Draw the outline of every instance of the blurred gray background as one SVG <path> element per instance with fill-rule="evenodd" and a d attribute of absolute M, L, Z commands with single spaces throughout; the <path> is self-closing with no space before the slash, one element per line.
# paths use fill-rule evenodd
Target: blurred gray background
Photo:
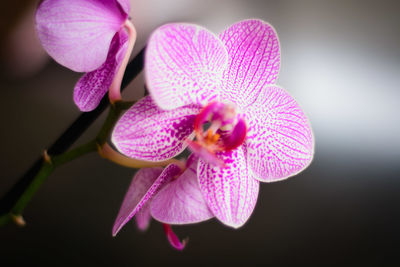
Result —
<path fill-rule="evenodd" d="M 113 239 L 110 230 L 134 171 L 111 164 L 94 153 L 59 168 L 44 185 L 25 211 L 26 227 L 19 228 L 11 224 L 0 229 L 0 266 L 28 265 L 33 266 L 91 266 L 204 265 L 211 266 L 269 264 L 349 265 L 364 264 L 379 266 L 386 264 L 400 264 L 400 55 L 400 1 L 313 1 L 189 0 L 132 0 L 132 19 L 138 31 L 138 38 L 133 55 L 142 48 L 152 30 L 167 22 L 190 22 L 200 24 L 217 33 L 236 21 L 248 18 L 259 18 L 269 22 L 276 28 L 281 42 L 282 60 L 279 84 L 285 88 L 296 98 L 310 118 L 316 138 L 316 149 L 314 161 L 308 169 L 294 178 L 281 182 L 262 185 L 256 209 L 247 224 L 238 230 L 231 229 L 214 220 L 199 224 L 174 228 L 179 236 L 191 238 L 184 252 L 177 252 L 170 247 L 159 223 L 153 222 L 148 232 L 140 233 L 131 222 Z M 72 89 L 80 75 L 58 65 L 46 57 L 38 45 L 33 28 L 33 7 L 18 13 L 17 3 L 9 3 L 2 7 L 1 44 L 0 112 L 1 120 L 0 140 L 2 140 L 0 194 L 4 194 L 18 178 L 79 114 L 72 100 Z M 143 94 L 143 77 L 139 76 L 124 95 L 128 98 L 137 99 Z M 104 117 L 103 115 L 77 143 L 87 141 L 96 133 Z"/>

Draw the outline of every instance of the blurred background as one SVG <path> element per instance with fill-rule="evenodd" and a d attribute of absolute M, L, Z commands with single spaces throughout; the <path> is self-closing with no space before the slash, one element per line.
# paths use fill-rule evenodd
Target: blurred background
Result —
<path fill-rule="evenodd" d="M 311 120 L 316 140 L 316 152 L 312 165 L 299 175 L 283 182 L 262 184 L 256 209 L 247 224 L 238 230 L 229 229 L 214 219 L 200 224 L 173 228 L 181 238 L 189 237 L 190 241 L 184 252 L 178 252 L 170 247 L 159 224 L 154 221 L 146 233 L 138 232 L 131 222 L 113 239 L 111 229 L 126 190 L 133 174 L 132 170 L 116 166 L 100 158 L 97 154 L 89 155 L 58 169 L 43 186 L 25 211 L 26 227 L 19 228 L 12 224 L 0 229 L 0 261 L 2 266 L 30 265 L 51 266 L 91 266 L 204 265 L 211 266 L 269 264 L 275 265 L 300 264 L 322 265 L 365 264 L 380 266 L 384 264 L 400 264 L 400 5 L 398 1 L 248 0 L 148 0 L 144 1 L 134 0 L 132 4 L 132 19 L 138 31 L 138 38 L 133 55 L 142 48 L 152 30 L 167 22 L 190 22 L 200 24 L 217 33 L 236 21 L 248 18 L 259 18 L 269 22 L 276 28 L 281 42 L 282 62 L 278 84 L 287 89 L 299 102 Z M 48 58 L 38 42 L 33 28 L 35 1 L 20 0 L 2 3 L 0 21 L 0 60 L 1 126 L 0 137 L 2 141 L 0 191 L 1 196 L 34 161 L 42 151 L 54 141 L 79 114 L 72 100 L 72 89 L 80 75 L 58 65 Z M 139 76 L 130 86 L 125 94 L 127 98 L 138 99 L 143 93 L 143 77 Z M 82 143 L 90 139 L 97 131 L 104 117 L 103 115 L 77 143 Z"/>

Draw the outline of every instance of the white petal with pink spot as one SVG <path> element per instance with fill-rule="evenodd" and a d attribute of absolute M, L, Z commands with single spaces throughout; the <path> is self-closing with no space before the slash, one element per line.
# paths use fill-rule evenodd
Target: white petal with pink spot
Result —
<path fill-rule="evenodd" d="M 312 159 L 314 151 L 314 141 L 311 127 L 307 118 L 298 104 L 290 94 L 283 89 L 276 86 L 271 86 L 263 89 L 254 103 L 248 107 L 246 114 L 249 125 L 247 140 L 248 153 L 247 156 L 249 165 L 258 180 L 268 182 L 284 179 L 296 174 L 308 166 Z"/>
<path fill-rule="evenodd" d="M 256 204 L 259 188 L 259 181 L 254 178 L 252 173 L 246 162 L 244 145 L 233 151 L 218 153 L 218 156 L 225 161 L 226 167 L 222 168 L 208 163 L 200 159 L 197 170 L 200 187 L 207 202 L 211 210 L 218 219 L 225 224 L 232 227 L 237 228 L 243 225 L 249 218 Z"/>

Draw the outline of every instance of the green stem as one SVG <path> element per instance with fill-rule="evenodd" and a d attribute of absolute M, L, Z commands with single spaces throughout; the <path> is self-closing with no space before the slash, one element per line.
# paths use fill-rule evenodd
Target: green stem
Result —
<path fill-rule="evenodd" d="M 131 102 L 119 101 L 112 104 L 111 104 L 109 112 L 105 121 L 101 129 L 97 135 L 96 140 L 98 144 L 98 145 L 102 147 L 106 142 L 111 133 L 112 130 L 121 113 L 132 106 L 134 102 Z"/>
<path fill-rule="evenodd" d="M 97 151 L 99 147 L 103 147 L 107 140 L 122 111 L 128 109 L 134 102 L 125 102 L 119 101 L 112 105 L 111 106 L 106 119 L 95 139 L 85 144 L 70 150 L 62 154 L 55 156 L 50 156 L 45 152 L 41 168 L 32 181 L 9 212 L 9 213 L 0 216 L 0 226 L 5 224 L 12 220 L 13 220 L 18 224 L 22 226 L 24 223 L 23 219 L 21 215 L 27 205 L 38 190 L 51 173 L 58 167 L 73 160 L 89 153 Z"/>
<path fill-rule="evenodd" d="M 20 215 L 23 211 L 26 206 L 43 183 L 52 172 L 55 168 L 86 154 L 93 152 L 97 150 L 96 142 L 92 141 L 60 155 L 50 158 L 50 160 L 44 160 L 41 168 L 35 178 L 15 205 L 12 210 L 11 213 L 15 215 Z"/>

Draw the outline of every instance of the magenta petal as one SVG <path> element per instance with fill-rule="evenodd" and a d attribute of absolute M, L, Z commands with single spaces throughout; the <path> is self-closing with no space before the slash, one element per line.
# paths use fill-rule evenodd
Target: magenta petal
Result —
<path fill-rule="evenodd" d="M 106 94 L 113 80 L 115 75 L 119 68 L 126 52 L 128 37 L 127 33 L 123 30 L 122 30 L 116 34 L 111 44 L 107 59 L 101 67 L 94 71 L 84 74 L 80 79 L 75 86 L 73 97 L 76 104 L 81 111 L 90 111 L 96 108 L 105 94 Z"/>
<path fill-rule="evenodd" d="M 129 15 L 130 9 L 130 1 L 128 0 L 117 0 L 117 1 L 120 5 L 125 14 Z"/>
<path fill-rule="evenodd" d="M 135 214 L 139 209 L 137 206 L 141 206 L 145 205 L 148 198 L 145 198 L 146 192 L 150 189 L 153 184 L 163 171 L 161 167 L 156 168 L 143 168 L 137 171 L 131 183 L 125 196 L 118 215 L 114 224 L 112 233 L 114 237 L 119 231 Z"/>
<path fill-rule="evenodd" d="M 112 135 L 112 141 L 118 150 L 125 155 L 132 158 L 153 161 L 162 161 L 173 157 L 183 151 L 187 145 L 185 140 L 191 136 L 193 132 L 193 126 L 196 114 L 200 111 L 197 107 L 193 107 L 188 106 L 169 111 L 164 111 L 158 108 L 149 95 L 131 107 L 120 119 L 117 123 Z"/>
<path fill-rule="evenodd" d="M 147 85 L 152 96 L 159 107 L 167 110 L 191 104 L 204 105 L 217 97 L 221 86 L 221 77 L 227 63 L 227 54 L 224 46 L 221 42 L 214 34 L 199 26 L 190 24 L 167 24 L 157 29 L 151 36 L 148 42 L 145 58 L 145 72 Z"/>
<path fill-rule="evenodd" d="M 264 88 L 254 103 L 248 107 L 247 111 L 249 127 L 247 138 L 248 156 L 247 154 L 248 163 L 255 175 L 255 177 L 261 181 L 270 182 L 287 178 L 296 174 L 308 166 L 313 158 L 314 148 L 314 141 L 311 127 L 307 118 L 298 104 L 290 94 L 283 89 L 275 86 Z"/>
<path fill-rule="evenodd" d="M 161 189 L 153 199 L 151 203 L 151 213 L 154 219 L 164 223 L 173 224 L 184 224 L 195 223 L 210 219 L 210 218 L 214 217 L 207 205 L 198 184 L 197 173 L 197 166 L 198 160 L 192 160 L 190 164 L 184 173 Z"/>
<path fill-rule="evenodd" d="M 247 129 L 247 125 L 244 119 L 239 117 L 238 121 L 235 126 L 232 130 L 227 136 L 221 133 L 221 137 L 223 141 L 224 146 L 224 150 L 231 150 L 236 148 L 241 145 L 244 141 L 246 137 Z M 220 132 L 223 133 L 223 131 Z"/>
<path fill-rule="evenodd" d="M 259 182 L 253 178 L 252 172 L 248 169 L 245 158 L 244 147 L 240 146 L 238 149 L 218 154 L 219 157 L 225 161 L 226 167 L 222 168 L 212 165 L 200 159 L 198 166 L 198 176 L 200 187 L 210 209 L 217 218 L 226 225 L 237 228 L 243 225 L 249 218 L 255 206 L 259 189 Z"/>
<path fill-rule="evenodd" d="M 43 0 L 38 8 L 36 15 L 36 26 L 39 38 L 44 48 L 57 62 L 66 67 L 78 72 L 90 72 L 100 67 L 106 60 L 111 41 L 115 33 L 119 31 L 126 17 L 115 0 L 102 1 L 98 0 Z"/>
<path fill-rule="evenodd" d="M 254 20 L 244 20 L 233 25 L 223 32 L 220 36 L 221 40 L 226 46 L 229 56 L 229 60 L 228 67 L 224 74 L 224 89 L 223 87 L 222 98 L 228 98 L 233 102 L 241 106 L 245 106 L 253 102 L 262 88 L 267 84 L 273 84 L 278 76 L 280 64 L 280 49 L 277 35 L 273 27 L 264 21 L 252 19 Z"/>
<path fill-rule="evenodd" d="M 173 231 L 170 225 L 166 224 L 163 224 L 164 231 L 166 235 L 169 242 L 170 242 L 171 246 L 178 250 L 183 250 L 186 245 L 188 241 L 188 239 L 185 239 L 181 242 L 177 236 Z"/>
<path fill-rule="evenodd" d="M 139 230 L 144 231 L 146 231 L 148 228 L 151 221 L 150 204 L 149 202 L 146 202 L 141 209 L 136 213 L 135 218 L 136 224 Z"/>
<path fill-rule="evenodd" d="M 174 164 L 170 164 L 163 170 L 160 168 L 147 168 L 141 169 L 136 173 L 130 186 L 125 196 L 118 215 L 114 224 L 112 232 L 114 237 L 119 231 L 146 203 L 153 195 L 157 193 L 161 186 L 162 186 L 172 178 L 180 173 L 181 171 L 180 167 Z"/>

